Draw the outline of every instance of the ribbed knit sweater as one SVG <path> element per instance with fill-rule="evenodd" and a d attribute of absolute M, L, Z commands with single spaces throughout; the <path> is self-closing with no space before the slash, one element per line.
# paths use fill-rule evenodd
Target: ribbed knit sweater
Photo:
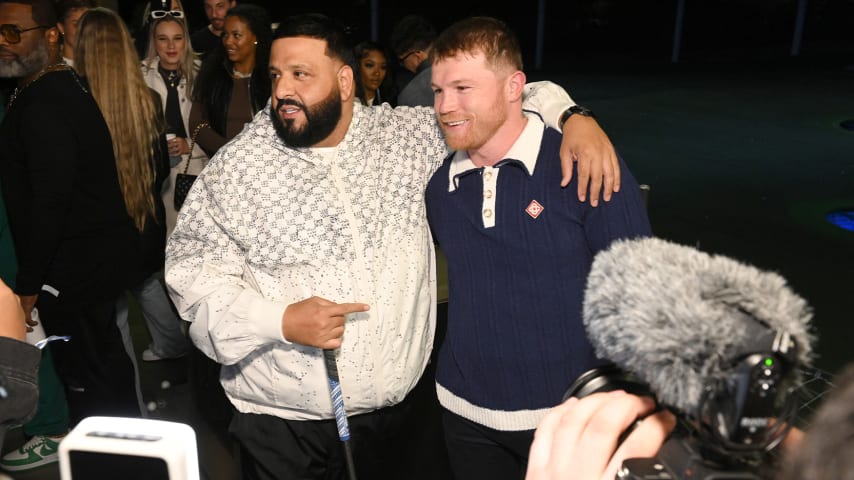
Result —
<path fill-rule="evenodd" d="M 518 155 L 498 162 L 494 167 L 474 168 L 449 179 L 449 173 L 462 170 L 451 165 L 461 159 L 473 167 L 463 151 L 449 157 L 431 179 L 426 194 L 429 221 L 434 236 L 447 256 L 449 277 L 449 315 L 447 335 L 438 356 L 437 387 L 441 404 L 449 411 L 491 428 L 508 431 L 534 429 L 548 408 L 558 404 L 571 382 L 580 374 L 602 362 L 596 358 L 584 330 L 581 316 L 584 288 L 594 255 L 616 239 L 650 235 L 650 228 L 636 180 L 621 160 L 622 184 L 620 192 L 596 208 L 578 201 L 576 177 L 568 187 L 560 188 L 559 133 L 530 118 L 527 128 L 507 155 Z M 451 180 L 457 187 L 449 192 Z M 494 226 L 484 226 L 494 219 Z M 485 199 L 494 198 L 494 205 Z"/>

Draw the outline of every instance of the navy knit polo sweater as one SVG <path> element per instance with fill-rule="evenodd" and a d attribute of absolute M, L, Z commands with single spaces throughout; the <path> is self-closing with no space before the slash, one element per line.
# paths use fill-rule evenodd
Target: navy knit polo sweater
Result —
<path fill-rule="evenodd" d="M 546 409 L 559 403 L 570 383 L 583 372 L 604 362 L 597 359 L 585 334 L 581 316 L 584 288 L 594 255 L 616 239 L 650 235 L 650 228 L 637 182 L 621 160 L 622 190 L 596 208 L 577 200 L 576 174 L 569 186 L 561 189 L 559 153 L 561 134 L 546 127 L 533 173 L 520 160 L 506 159 L 499 162 L 493 227 L 485 228 L 482 214 L 484 194 L 482 168 L 456 175 L 456 190 L 449 192 L 449 170 L 453 156 L 449 157 L 432 177 L 426 192 L 428 215 L 433 235 L 447 256 L 449 277 L 449 309 L 448 330 L 438 358 L 437 379 L 440 400 L 446 409 L 478 423 L 499 430 L 528 430 L 534 428 Z M 540 211 L 529 209 L 534 200 L 542 207 Z"/>

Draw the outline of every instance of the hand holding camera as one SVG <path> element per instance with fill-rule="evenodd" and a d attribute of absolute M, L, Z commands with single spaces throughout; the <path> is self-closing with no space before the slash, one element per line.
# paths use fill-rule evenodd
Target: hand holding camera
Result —
<path fill-rule="evenodd" d="M 554 480 L 572 478 L 583 480 L 612 480 L 625 459 L 639 457 L 654 457 L 677 421 L 670 411 L 659 411 L 654 414 L 655 403 L 651 398 L 638 396 L 619 391 L 596 393 L 580 399 L 573 397 L 553 409 L 543 420 L 538 428 L 531 448 L 526 480 Z M 631 432 L 619 443 L 625 431 Z"/>

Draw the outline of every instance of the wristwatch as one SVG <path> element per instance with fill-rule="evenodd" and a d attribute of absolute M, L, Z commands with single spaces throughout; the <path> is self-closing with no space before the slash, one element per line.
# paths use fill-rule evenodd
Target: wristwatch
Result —
<path fill-rule="evenodd" d="M 559 120 L 559 126 L 561 130 L 568 119 L 574 114 L 595 118 L 593 111 L 585 107 L 578 105 L 573 105 L 566 109 L 562 114 Z"/>

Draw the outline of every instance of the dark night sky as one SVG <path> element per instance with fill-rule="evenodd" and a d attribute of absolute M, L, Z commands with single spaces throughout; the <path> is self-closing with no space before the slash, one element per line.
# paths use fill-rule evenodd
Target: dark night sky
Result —
<path fill-rule="evenodd" d="M 638 62 L 660 63 L 670 61 L 677 0 L 646 2 L 633 0 L 552 0 L 546 3 L 546 31 L 545 66 L 567 60 L 605 58 L 616 56 Z M 770 57 L 787 58 L 791 45 L 798 0 L 686 0 L 681 57 L 683 61 L 700 61 L 761 54 Z M 394 21 L 409 13 L 419 13 L 431 19 L 440 28 L 459 18 L 476 14 L 491 15 L 502 19 L 512 26 L 521 40 L 527 65 L 532 67 L 535 44 L 537 1 L 517 2 L 512 8 L 504 2 L 474 2 L 439 0 L 417 4 L 381 0 L 379 11 L 380 42 L 386 42 Z M 854 48 L 854 0 L 809 0 L 801 56 L 836 54 L 850 57 L 841 61 L 854 62 L 850 55 Z M 291 14 L 318 11 L 336 17 L 353 26 L 356 40 L 370 38 L 370 0 L 330 1 L 238 0 L 264 5 L 275 19 Z M 201 0 L 183 0 L 192 27 L 200 27 L 206 23 Z M 135 2 L 125 0 L 120 2 L 124 15 L 129 15 Z"/>

